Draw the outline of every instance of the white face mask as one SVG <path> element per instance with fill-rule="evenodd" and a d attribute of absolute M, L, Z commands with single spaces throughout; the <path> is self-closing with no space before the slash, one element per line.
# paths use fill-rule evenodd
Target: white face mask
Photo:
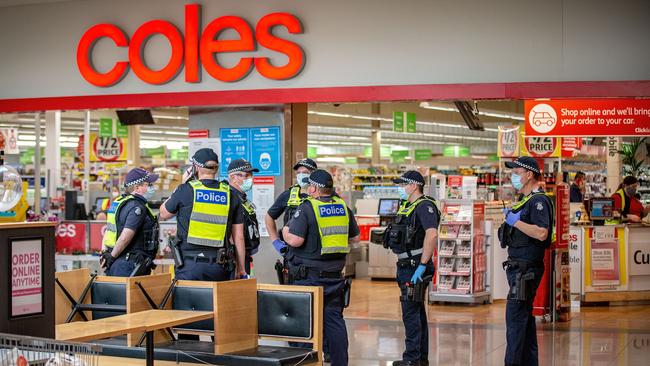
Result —
<path fill-rule="evenodd" d="M 148 185 L 147 190 L 143 196 L 146 200 L 150 200 L 153 198 L 155 191 L 155 186 L 149 186 Z"/>
<path fill-rule="evenodd" d="M 311 175 L 310 174 L 304 173 L 298 173 L 296 176 L 297 182 L 300 187 L 305 188 L 308 184 L 309 183 L 304 183 L 302 179 L 307 178 Z"/>
<path fill-rule="evenodd" d="M 253 179 L 251 178 L 249 178 L 242 181 L 241 187 L 242 191 L 247 192 L 248 192 L 252 189 L 253 183 Z"/>

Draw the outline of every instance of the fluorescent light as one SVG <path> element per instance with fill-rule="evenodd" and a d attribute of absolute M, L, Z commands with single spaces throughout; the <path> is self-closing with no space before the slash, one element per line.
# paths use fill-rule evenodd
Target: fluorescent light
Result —
<path fill-rule="evenodd" d="M 152 115 L 153 118 L 158 119 L 167 119 L 182 120 L 186 120 L 190 119 L 188 117 L 180 116 L 174 116 L 156 115 Z"/>
<path fill-rule="evenodd" d="M 518 120 L 522 121 L 526 119 L 522 115 L 516 114 L 508 114 L 500 112 L 488 110 L 483 111 L 479 110 L 478 114 L 481 115 L 492 117 L 508 119 Z M 430 102 L 421 102 L 419 107 L 426 109 L 443 111 L 450 112 L 459 112 L 456 108 L 447 107 L 443 105 L 438 104 L 434 104 Z"/>

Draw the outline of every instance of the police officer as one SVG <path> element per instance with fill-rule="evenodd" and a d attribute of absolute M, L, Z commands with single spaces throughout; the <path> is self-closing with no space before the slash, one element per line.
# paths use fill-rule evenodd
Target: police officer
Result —
<path fill-rule="evenodd" d="M 538 348 L 537 344 L 535 318 L 532 313 L 534 297 L 544 271 L 544 255 L 552 240 L 553 203 L 541 188 L 539 182 L 541 172 L 535 159 L 528 157 L 519 157 L 513 162 L 506 162 L 506 166 L 512 169 L 511 181 L 513 186 L 523 197 L 509 210 L 505 210 L 505 223 L 500 227 L 499 236 L 502 247 L 508 246 L 508 259 L 504 264 L 510 289 L 506 306 L 507 345 L 504 365 L 538 365 Z"/>
<path fill-rule="evenodd" d="M 235 276 L 239 278 L 246 274 L 244 267 L 245 249 L 243 229 L 243 219 L 242 206 L 238 196 L 228 184 L 214 179 L 219 167 L 217 154 L 210 148 L 198 149 L 192 158 L 192 173 L 187 182 L 180 185 L 160 208 L 160 218 L 165 221 L 177 215 L 177 248 L 183 264 L 175 266 L 175 275 L 177 279 L 186 280 L 220 281 L 228 280 Z M 230 243 L 232 238 L 235 248 Z"/>
<path fill-rule="evenodd" d="M 324 170 L 316 170 L 302 182 L 308 184 L 307 189 L 309 196 L 295 211 L 290 221 L 283 229 L 283 236 L 288 246 L 287 258 L 291 285 L 323 286 L 325 299 L 324 310 L 324 343 L 329 346 L 330 361 L 333 366 L 348 365 L 348 340 L 346 326 L 343 317 L 344 298 L 346 289 L 346 283 L 342 275 L 350 245 L 359 242 L 359 231 L 355 218 L 343 200 L 335 196 L 332 176 Z"/>
<path fill-rule="evenodd" d="M 400 301 L 402 310 L 402 318 L 405 329 L 405 349 L 401 361 L 395 361 L 392 365 L 428 365 L 428 325 L 424 297 L 428 283 L 434 272 L 432 258 L 436 241 L 439 222 L 439 212 L 434 200 L 422 193 L 425 183 L 423 176 L 418 171 L 408 171 L 393 182 L 399 185 L 400 197 L 402 201 L 395 222 L 387 228 L 384 239 L 384 246 L 390 248 L 397 256 L 397 281 L 401 291 Z"/>
<path fill-rule="evenodd" d="M 105 269 L 107 276 L 130 276 L 150 274 L 151 269 L 155 267 L 153 263 L 158 247 L 158 240 L 159 230 L 158 221 L 148 204 L 148 200 L 152 198 L 155 191 L 153 184 L 158 178 L 158 174 L 152 174 L 141 168 L 135 168 L 127 173 L 124 185 L 127 193 L 118 197 L 112 202 L 107 214 L 107 222 L 106 229 L 103 239 L 103 245 L 105 249 L 101 255 L 100 266 Z"/>
<path fill-rule="evenodd" d="M 244 238 L 246 251 L 245 266 L 246 273 L 251 274 L 250 265 L 252 261 L 252 255 L 257 253 L 260 241 L 259 225 L 256 214 L 256 209 L 253 203 L 249 201 L 247 195 L 251 190 L 253 186 L 253 173 L 259 172 L 259 169 L 255 168 L 247 161 L 243 159 L 238 159 L 231 161 L 228 167 L 228 175 L 229 183 L 237 195 L 243 207 Z"/>
<path fill-rule="evenodd" d="M 279 195 L 274 203 L 269 209 L 265 217 L 265 223 L 271 240 L 276 251 L 281 255 L 286 245 L 280 238 L 277 231 L 276 220 L 284 213 L 284 225 L 286 225 L 296 209 L 308 195 L 306 191 L 307 187 L 307 183 L 302 182 L 313 172 L 317 169 L 317 165 L 314 160 L 307 158 L 299 161 L 295 164 L 293 168 L 296 175 L 296 183 L 287 190 Z"/>

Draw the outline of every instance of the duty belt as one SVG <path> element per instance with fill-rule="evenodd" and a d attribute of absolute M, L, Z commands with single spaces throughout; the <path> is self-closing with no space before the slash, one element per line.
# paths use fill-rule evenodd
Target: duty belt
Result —
<path fill-rule="evenodd" d="M 423 248 L 419 248 L 421 249 L 412 250 L 401 253 L 397 255 L 397 258 L 401 260 L 403 259 L 407 259 L 415 256 L 420 255 L 423 253 Z"/>
<path fill-rule="evenodd" d="M 316 269 L 303 266 L 298 266 L 290 269 L 289 272 L 295 279 L 302 279 L 309 278 L 310 275 L 315 276 L 319 278 L 336 278 L 338 279 L 343 277 L 342 272 L 340 271 L 321 271 Z"/>
<path fill-rule="evenodd" d="M 226 249 L 220 249 L 217 253 L 217 257 L 211 256 L 199 256 L 201 255 L 190 256 L 186 255 L 182 257 L 186 261 L 194 261 L 198 263 L 215 263 L 220 265 L 225 264 L 228 260 L 228 255 Z"/>

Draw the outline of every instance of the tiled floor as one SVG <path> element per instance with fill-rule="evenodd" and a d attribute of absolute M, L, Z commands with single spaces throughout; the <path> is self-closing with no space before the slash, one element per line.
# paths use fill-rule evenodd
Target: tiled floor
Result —
<path fill-rule="evenodd" d="M 568 323 L 551 324 L 538 322 L 538 340 L 540 351 L 540 365 L 650 365 L 650 306 L 619 306 L 615 307 L 584 307 L 573 313 L 573 319 Z M 505 347 L 504 302 L 498 302 L 492 305 L 439 305 L 429 306 L 430 361 L 432 365 L 503 365 Z M 392 282 L 357 280 L 353 285 L 353 298 L 351 306 L 345 313 L 350 341 L 349 353 L 351 365 L 390 365 L 392 360 L 400 359 L 404 341 L 404 331 L 401 321 L 396 285 Z"/>

